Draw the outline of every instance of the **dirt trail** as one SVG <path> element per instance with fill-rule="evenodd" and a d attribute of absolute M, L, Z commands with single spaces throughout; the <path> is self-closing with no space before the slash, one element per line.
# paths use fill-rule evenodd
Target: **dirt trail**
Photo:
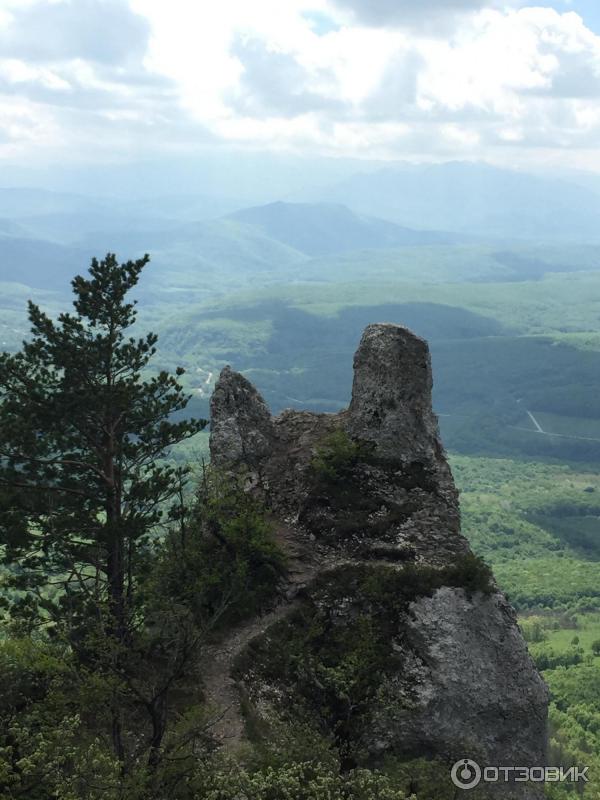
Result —
<path fill-rule="evenodd" d="M 270 611 L 258 618 L 254 618 L 231 629 L 223 639 L 205 648 L 201 663 L 201 673 L 203 677 L 205 698 L 217 719 L 210 732 L 220 743 L 236 744 L 243 738 L 244 723 L 240 708 L 239 694 L 236 682 L 230 674 L 236 658 L 252 640 L 265 632 L 270 626 L 283 619 L 299 606 L 298 593 L 315 578 L 317 574 L 330 565 L 328 558 L 324 561 L 315 544 L 309 540 L 300 541 L 298 532 L 278 522 L 275 533 L 276 539 L 287 558 L 287 572 L 280 599 L 276 606 Z"/>
<path fill-rule="evenodd" d="M 545 433 L 545 432 L 531 411 L 527 410 L 526 411 L 526 412 L 528 416 L 533 423 L 535 427 L 537 432 L 541 433 Z"/>
<path fill-rule="evenodd" d="M 234 629 L 226 639 L 205 649 L 201 666 L 204 682 L 205 699 L 217 719 L 211 727 L 211 733 L 219 743 L 235 744 L 243 738 L 244 722 L 241 714 L 239 693 L 236 682 L 230 673 L 235 659 L 252 640 L 266 631 L 270 626 L 284 618 L 297 606 L 297 602 L 287 602 L 283 601 L 274 610 L 258 619 Z"/>
<path fill-rule="evenodd" d="M 211 727 L 211 734 L 220 744 L 235 745 L 242 741 L 244 734 L 244 720 L 241 712 L 240 699 L 237 683 L 231 675 L 233 664 L 238 656 L 252 640 L 266 632 L 269 627 L 285 618 L 300 606 L 302 589 L 312 584 L 317 576 L 344 566 L 369 563 L 397 569 L 399 564 L 383 558 L 357 559 L 322 546 L 305 534 L 275 520 L 275 538 L 287 558 L 287 569 L 285 579 L 282 583 L 280 598 L 273 609 L 257 618 L 253 618 L 230 629 L 222 639 L 205 647 L 200 666 L 205 699 L 216 720 Z"/>

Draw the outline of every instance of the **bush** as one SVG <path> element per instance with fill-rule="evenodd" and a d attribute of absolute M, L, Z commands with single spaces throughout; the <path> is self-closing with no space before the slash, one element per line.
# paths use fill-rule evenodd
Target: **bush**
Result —
<path fill-rule="evenodd" d="M 547 640 L 547 633 L 539 619 L 535 619 L 531 621 L 521 621 L 520 625 L 525 641 L 529 643 L 540 643 Z"/>
<path fill-rule="evenodd" d="M 542 644 L 532 646 L 531 650 L 531 654 L 537 666 L 540 671 L 556 669 L 558 667 L 566 667 L 581 664 L 583 661 L 583 649 L 579 647 L 574 647 L 567 651 L 558 652 L 543 642 Z"/>
<path fill-rule="evenodd" d="M 76 681 L 68 648 L 47 642 L 13 638 L 0 644 L 0 798 L 14 800 L 114 800 L 118 797 L 113 791 L 117 784 L 118 766 L 111 752 L 87 726 L 84 715 L 98 723 L 102 716 L 102 707 L 91 702 L 94 692 L 90 692 L 89 682 Z"/>
<path fill-rule="evenodd" d="M 343 428 L 338 428 L 324 438 L 311 462 L 311 472 L 318 483 L 336 483 L 346 478 L 359 461 L 369 457 L 372 453 L 373 447 L 367 443 L 352 440 Z"/>
<path fill-rule="evenodd" d="M 396 785 L 392 780 L 379 772 L 368 770 L 357 770 L 341 775 L 338 770 L 314 761 L 299 763 L 292 763 L 276 768 L 270 767 L 252 772 L 224 765 L 218 770 L 209 764 L 204 775 L 200 776 L 195 783 L 196 797 L 201 797 L 205 800 L 357 800 L 411 800 L 404 790 Z"/>
<path fill-rule="evenodd" d="M 149 593 L 156 597 L 168 597 L 191 611 L 200 626 L 221 627 L 257 613 L 275 595 L 280 578 L 285 570 L 285 557 L 275 541 L 272 528 L 261 505 L 243 489 L 243 481 L 223 476 L 213 471 L 205 478 L 196 505 L 187 519 L 181 520 L 180 529 L 171 532 L 159 546 L 158 564 Z"/>

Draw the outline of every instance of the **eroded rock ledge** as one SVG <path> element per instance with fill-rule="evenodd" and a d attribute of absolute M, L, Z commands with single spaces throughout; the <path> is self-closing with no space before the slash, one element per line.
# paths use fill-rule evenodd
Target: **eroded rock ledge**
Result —
<path fill-rule="evenodd" d="M 221 648 L 220 690 L 208 691 L 214 702 L 230 703 L 220 732 L 224 741 L 244 735 L 237 692 L 243 695 L 246 712 L 267 727 L 273 719 L 300 713 L 322 732 L 332 734 L 356 762 L 376 763 L 384 754 L 409 757 L 425 755 L 449 761 L 468 756 L 488 765 L 544 765 L 548 693 L 528 654 L 513 611 L 484 568 L 476 561 L 460 531 L 458 497 L 439 437 L 437 421 L 431 406 L 431 362 L 426 342 L 399 325 L 377 324 L 366 327 L 354 360 L 354 381 L 350 407 L 339 414 L 317 414 L 288 410 L 273 418 L 261 396 L 246 378 L 227 367 L 221 373 L 211 403 L 211 456 L 213 464 L 226 471 L 244 470 L 250 491 L 258 493 L 271 511 L 278 537 L 290 555 L 290 573 L 277 605 L 266 617 L 232 634 L 238 644 Z M 499 789 L 501 797 L 534 798 L 539 790 L 523 785 Z M 358 674 L 349 676 L 348 698 L 334 682 L 353 663 Z"/>

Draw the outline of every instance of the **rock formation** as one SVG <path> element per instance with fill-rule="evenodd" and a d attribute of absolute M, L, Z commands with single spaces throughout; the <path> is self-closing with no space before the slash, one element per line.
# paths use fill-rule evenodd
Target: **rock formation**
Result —
<path fill-rule="evenodd" d="M 266 615 L 243 626 L 209 655 L 217 667 L 206 688 L 211 701 L 227 706 L 220 729 L 222 740 L 238 741 L 245 734 L 239 699 L 243 696 L 245 713 L 263 725 L 298 714 L 342 744 L 349 764 L 378 762 L 385 754 L 406 759 L 423 755 L 450 763 L 463 756 L 491 766 L 532 766 L 545 764 L 547 691 L 529 656 L 513 611 L 486 568 L 475 558 L 460 531 L 458 496 L 443 450 L 431 404 L 431 366 L 427 343 L 399 325 L 377 324 L 366 328 L 355 357 L 352 399 L 348 410 L 333 415 L 288 410 L 272 419 L 263 399 L 245 377 L 225 367 L 212 397 L 210 450 L 213 463 L 224 470 L 245 470 L 250 491 L 258 493 L 269 508 L 278 540 L 288 553 L 289 575 L 276 606 Z M 519 784 L 488 789 L 491 797 L 538 798 L 540 788 Z"/>

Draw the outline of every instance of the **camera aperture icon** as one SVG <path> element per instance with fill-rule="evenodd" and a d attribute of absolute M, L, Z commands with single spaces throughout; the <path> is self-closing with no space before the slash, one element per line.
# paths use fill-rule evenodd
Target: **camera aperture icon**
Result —
<path fill-rule="evenodd" d="M 468 790 L 477 787 L 481 781 L 482 775 L 482 771 L 479 765 L 471 759 L 461 759 L 452 766 L 451 777 L 452 781 L 456 787 L 464 790 Z"/>

